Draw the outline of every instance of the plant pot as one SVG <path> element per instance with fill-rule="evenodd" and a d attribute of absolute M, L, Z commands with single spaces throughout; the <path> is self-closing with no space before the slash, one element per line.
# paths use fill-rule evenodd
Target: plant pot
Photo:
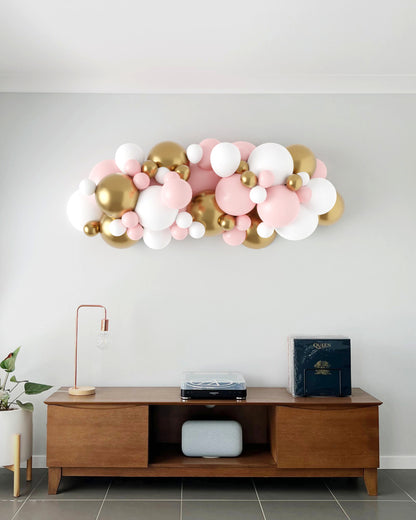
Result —
<path fill-rule="evenodd" d="M 0 466 L 8 466 L 14 464 L 13 447 L 13 437 L 16 433 L 21 435 L 20 456 L 20 461 L 27 461 L 32 455 L 32 436 L 33 424 L 32 419 L 33 415 L 32 412 L 18 408 L 5 411 L 0 411 Z"/>

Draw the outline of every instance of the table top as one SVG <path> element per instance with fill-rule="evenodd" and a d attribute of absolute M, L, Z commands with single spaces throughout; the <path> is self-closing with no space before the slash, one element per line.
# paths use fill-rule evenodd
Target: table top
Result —
<path fill-rule="evenodd" d="M 382 402 L 359 388 L 354 388 L 350 397 L 293 397 L 285 388 L 265 387 L 251 387 L 247 389 L 247 399 L 242 401 L 232 400 L 181 400 L 179 387 L 97 387 L 95 395 L 81 396 L 75 396 L 68 394 L 68 387 L 62 387 L 45 400 L 46 405 L 90 404 L 120 404 L 167 405 L 184 405 L 182 406 L 211 404 L 222 405 L 264 405 L 268 404 L 306 406 L 333 405 L 354 405 L 358 406 L 381 405 Z"/>

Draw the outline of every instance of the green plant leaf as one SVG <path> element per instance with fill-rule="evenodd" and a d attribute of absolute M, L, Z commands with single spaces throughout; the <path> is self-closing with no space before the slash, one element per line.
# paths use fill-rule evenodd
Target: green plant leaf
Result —
<path fill-rule="evenodd" d="M 28 380 L 17 380 L 15 376 L 13 376 L 10 378 L 10 382 L 19 383 L 28 382 Z"/>
<path fill-rule="evenodd" d="M 34 408 L 32 403 L 29 402 L 25 403 L 20 402 L 22 401 L 16 400 L 16 404 L 22 409 L 27 410 L 33 412 Z"/>
<path fill-rule="evenodd" d="M 13 372 L 15 369 L 15 364 L 16 358 L 19 352 L 21 347 L 18 347 L 15 351 L 9 354 L 0 364 L 0 368 L 4 369 L 7 372 Z"/>
<path fill-rule="evenodd" d="M 26 382 L 24 387 L 25 389 L 25 393 L 28 395 L 32 395 L 41 393 L 52 388 L 52 387 L 53 386 L 36 383 L 30 382 Z"/>

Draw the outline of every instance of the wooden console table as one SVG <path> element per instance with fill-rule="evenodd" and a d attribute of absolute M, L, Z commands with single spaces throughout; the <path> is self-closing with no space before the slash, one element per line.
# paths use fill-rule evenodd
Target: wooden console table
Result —
<path fill-rule="evenodd" d="M 379 443 L 378 408 L 381 402 L 360 389 L 354 389 L 351 397 L 293 398 L 284 388 L 249 388 L 246 401 L 181 400 L 179 387 L 115 388 L 101 387 L 92 396 L 70 396 L 65 387 L 51 395 L 45 402 L 48 406 L 47 445 L 47 464 L 49 471 L 49 494 L 56 494 L 62 476 L 76 476 L 243 477 L 363 477 L 369 494 L 377 495 L 377 469 L 379 465 Z M 208 459 L 187 457 L 182 454 L 180 446 L 181 426 L 189 418 L 234 419 L 242 424 L 244 447 L 242 455 L 235 458 Z"/>

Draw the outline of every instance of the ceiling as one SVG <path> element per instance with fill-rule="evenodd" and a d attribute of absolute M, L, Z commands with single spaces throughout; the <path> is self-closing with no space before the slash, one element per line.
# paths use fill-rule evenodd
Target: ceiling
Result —
<path fill-rule="evenodd" d="M 7 92 L 231 92 L 416 92 L 416 0 L 232 0 L 155 0 L 146 2 L 137 0 L 3 0 L 0 5 L 0 91 Z"/>

